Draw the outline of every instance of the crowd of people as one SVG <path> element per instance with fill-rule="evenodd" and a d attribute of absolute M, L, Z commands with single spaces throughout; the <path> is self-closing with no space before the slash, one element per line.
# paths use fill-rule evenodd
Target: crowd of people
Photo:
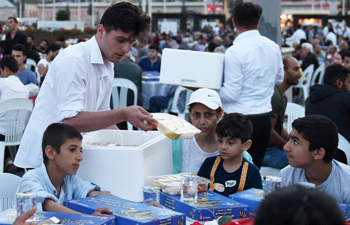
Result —
<path fill-rule="evenodd" d="M 331 35 L 327 35 L 328 52 L 324 54 L 327 65 L 324 78 L 324 84 L 311 87 L 310 96 L 306 101 L 306 116 L 293 121 L 293 130 L 288 134 L 283 127 L 284 118 L 287 101 L 285 93 L 288 88 L 298 83 L 304 69 L 310 65 L 319 66 L 319 56 L 322 50 L 316 55 L 316 45 L 323 45 L 319 38 L 309 42 L 300 40 L 295 46 L 293 56 L 282 56 L 280 46 L 262 35 L 258 31 L 262 10 L 260 5 L 249 2 L 240 3 L 235 7 L 232 21 L 235 28 L 235 34 L 226 34 L 227 43 L 219 36 L 226 33 L 220 30 L 206 36 L 202 34 L 197 37 L 197 44 L 189 47 L 189 38 L 178 35 L 174 38 L 165 35 L 163 40 L 155 33 L 146 41 L 146 34 L 150 27 L 150 17 L 131 3 L 122 2 L 109 7 L 104 14 L 94 36 L 87 41 L 65 48 L 65 44 L 42 42 L 40 50 L 36 50 L 32 37 L 26 37 L 26 43 L 22 43 L 24 35 L 18 29 L 18 21 L 11 16 L 8 20 L 8 27 L 16 27 L 6 35 L 4 54 L 0 61 L 0 102 L 16 97 L 28 98 L 29 92 L 23 81 L 40 86 L 33 110 L 15 159 L 6 157 L 6 167 L 9 171 L 13 165 L 30 170 L 23 177 L 19 190 L 37 193 L 41 209 L 48 211 L 77 213 L 61 205 L 64 200 L 103 194 L 98 186 L 83 180 L 76 175 L 80 163 L 83 159 L 81 133 L 104 129 L 119 129 L 116 124 L 127 121 L 136 127 L 146 131 L 154 129 L 156 121 L 148 111 L 137 105 L 111 110 L 110 105 L 111 90 L 114 77 L 126 77 L 141 84 L 140 76 L 146 71 L 159 71 L 161 64 L 161 50 L 166 47 L 224 53 L 225 61 L 223 85 L 218 91 L 205 88 L 194 90 L 187 105 L 190 115 L 190 122 L 202 132 L 187 140 L 181 140 L 174 144 L 174 172 L 188 172 L 195 173 L 210 180 L 210 190 L 226 196 L 246 189 L 263 187 L 260 167 L 265 165 L 281 169 L 282 187 L 288 187 L 306 181 L 312 183 L 338 203 L 350 204 L 350 194 L 346 186 L 350 180 L 350 167 L 337 160 L 338 131 L 349 140 L 348 121 L 348 97 L 350 89 L 350 71 L 339 59 L 335 41 Z M 23 64 L 29 58 L 29 52 L 42 53 L 36 69 L 40 77 L 34 80 Z M 95 215 L 110 213 L 108 208 L 96 210 Z M 4 137 L 0 122 L 0 139 Z M 133 47 L 137 39 L 140 48 Z M 273 203 L 268 197 L 265 205 Z M 257 221 L 263 221 L 263 216 L 258 216 Z M 310 204 L 312 209 L 318 211 L 317 207 Z M 297 30 L 301 37 L 304 31 Z M 344 61 L 347 53 L 344 49 Z M 333 32 L 329 25 L 328 32 Z"/>

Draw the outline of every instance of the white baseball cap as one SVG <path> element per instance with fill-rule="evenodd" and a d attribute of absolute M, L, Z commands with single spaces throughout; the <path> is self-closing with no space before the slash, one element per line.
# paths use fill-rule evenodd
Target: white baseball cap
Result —
<path fill-rule="evenodd" d="M 206 88 L 202 88 L 195 91 L 191 94 L 190 99 L 187 105 L 188 106 L 194 103 L 200 103 L 204 105 L 213 110 L 215 110 L 222 106 L 221 100 L 219 95 L 216 91 Z"/>

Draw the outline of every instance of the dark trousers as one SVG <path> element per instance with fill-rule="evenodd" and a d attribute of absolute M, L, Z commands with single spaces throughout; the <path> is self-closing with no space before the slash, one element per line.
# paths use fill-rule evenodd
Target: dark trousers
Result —
<path fill-rule="evenodd" d="M 253 131 L 251 141 L 252 139 L 252 145 L 248 151 L 252 157 L 254 164 L 259 168 L 261 167 L 267 147 L 268 147 L 270 135 L 271 127 L 271 120 L 270 115 L 266 114 L 260 114 L 262 115 L 257 114 L 259 115 L 248 115 L 248 116 L 251 121 L 253 125 Z"/>

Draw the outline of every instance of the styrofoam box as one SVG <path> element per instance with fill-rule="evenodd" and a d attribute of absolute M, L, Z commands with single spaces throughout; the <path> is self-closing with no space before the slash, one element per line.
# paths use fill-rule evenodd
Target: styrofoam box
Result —
<path fill-rule="evenodd" d="M 160 78 L 160 82 L 162 83 L 185 86 L 204 88 L 220 89 L 222 85 L 223 76 L 224 60 L 224 54 L 204 52 L 184 50 L 172 49 L 167 48 L 163 50 L 161 64 Z"/>
<path fill-rule="evenodd" d="M 84 179 L 99 185 L 103 190 L 107 190 L 121 198 L 139 202 L 143 200 L 142 186 L 150 184 L 152 182 L 146 177 L 150 176 L 171 174 L 173 170 L 172 155 L 172 141 L 158 131 L 150 131 L 146 132 L 142 131 L 118 130 L 101 130 L 85 134 L 83 140 L 83 160 L 77 174 Z M 97 146 L 96 143 L 106 144 L 107 143 L 116 143 L 121 146 Z"/>

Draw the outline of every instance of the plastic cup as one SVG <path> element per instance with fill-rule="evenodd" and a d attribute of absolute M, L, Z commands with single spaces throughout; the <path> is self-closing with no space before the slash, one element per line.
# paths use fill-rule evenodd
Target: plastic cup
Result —
<path fill-rule="evenodd" d="M 188 176 L 190 177 L 186 177 L 182 180 L 181 191 L 181 200 L 186 201 L 196 201 L 198 196 L 198 176 Z"/>
<path fill-rule="evenodd" d="M 30 210 L 35 206 L 36 206 L 36 194 L 34 193 L 25 192 L 21 193 L 17 193 L 16 196 L 16 204 L 17 216 L 19 216 L 25 213 Z"/>

